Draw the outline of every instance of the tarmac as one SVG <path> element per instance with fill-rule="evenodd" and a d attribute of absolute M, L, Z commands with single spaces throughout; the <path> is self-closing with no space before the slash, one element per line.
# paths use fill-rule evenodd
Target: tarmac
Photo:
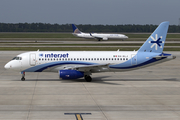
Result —
<path fill-rule="evenodd" d="M 146 41 L 96 41 L 98 40 L 91 41 L 93 40 L 85 41 L 80 41 L 79 39 L 75 39 L 73 42 L 72 39 L 68 39 L 67 41 L 57 41 L 49 40 L 51 41 L 41 40 L 37 40 L 39 41 L 29 39 L 21 40 L 4 40 L 0 39 L 0 49 L 1 47 L 6 48 L 4 47 L 10 48 L 8 47 L 12 48 L 16 47 L 21 48 L 27 48 L 25 47 L 31 48 L 35 47 L 36 48 L 40 48 L 44 47 L 44 48 L 48 47 L 55 48 L 53 47 L 70 48 L 70 47 L 77 48 L 82 47 L 95 48 L 99 47 L 100 48 L 114 48 L 112 47 L 119 48 L 137 48 L 141 47 L 141 45 L 137 46 L 138 45 L 129 45 L 132 44 L 142 44 Z M 178 44 L 175 46 L 164 46 L 164 48 L 180 48 L 180 46 L 178 45 L 180 42 L 180 41 L 166 41 L 166 43 L 171 44 Z M 123 44 L 121 45 L 113 45 L 111 44 Z M 128 45 L 123 45 L 126 44 Z M 78 45 L 79 44 L 81 45 Z M 91 45 L 88 45 L 89 44 Z M 103 44 L 105 45 L 102 45 Z"/>
<path fill-rule="evenodd" d="M 14 57 L 25 51 L 0 51 L 0 120 L 76 120 L 180 120 L 180 52 L 164 52 L 167 53 L 171 53 L 176 56 L 176 59 L 153 66 L 133 71 L 112 73 L 98 73 L 92 75 L 93 81 L 91 82 L 87 82 L 83 79 L 73 80 L 60 80 L 57 73 L 26 73 L 26 81 L 20 81 L 21 75 L 19 72 L 5 70 L 4 65 Z"/>

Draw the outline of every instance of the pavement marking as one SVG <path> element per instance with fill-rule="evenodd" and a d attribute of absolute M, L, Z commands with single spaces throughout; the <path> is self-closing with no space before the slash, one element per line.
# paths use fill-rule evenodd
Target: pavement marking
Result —
<path fill-rule="evenodd" d="M 82 115 L 91 115 L 91 113 L 64 113 L 64 115 L 75 115 L 76 119 L 77 120 L 83 120 L 83 119 Z"/>

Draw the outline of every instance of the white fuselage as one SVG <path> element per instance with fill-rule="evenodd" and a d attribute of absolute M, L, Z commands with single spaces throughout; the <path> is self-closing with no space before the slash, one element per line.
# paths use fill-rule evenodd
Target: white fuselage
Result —
<path fill-rule="evenodd" d="M 127 61 L 133 57 L 137 52 L 123 52 L 117 51 L 113 52 L 109 51 L 90 51 L 92 52 L 84 51 L 59 51 L 61 52 L 55 51 L 46 51 L 48 52 L 42 51 L 35 51 L 31 52 L 27 52 L 19 55 L 17 57 L 22 59 L 12 60 L 5 65 L 5 69 L 6 68 L 19 71 L 24 71 L 29 68 L 37 66 L 41 67 L 42 65 L 50 63 L 60 62 L 63 64 L 56 66 L 47 68 L 42 71 L 51 72 L 58 72 L 58 70 L 66 69 L 66 68 L 74 66 L 80 66 L 88 64 L 107 64 L 105 63 L 112 65 L 122 63 Z M 112 72 L 112 69 L 105 69 L 102 71 L 98 71 L 100 72 L 109 71 L 111 70 Z M 36 70 L 34 71 L 25 71 L 28 72 L 35 72 Z M 117 69 L 114 70 L 117 71 Z"/>
<path fill-rule="evenodd" d="M 75 36 L 89 39 L 100 39 L 104 40 L 113 39 L 125 39 L 129 38 L 125 35 L 121 34 L 111 34 L 97 33 L 86 33 L 80 32 L 82 33 L 73 33 L 74 36 L 75 34 Z"/>

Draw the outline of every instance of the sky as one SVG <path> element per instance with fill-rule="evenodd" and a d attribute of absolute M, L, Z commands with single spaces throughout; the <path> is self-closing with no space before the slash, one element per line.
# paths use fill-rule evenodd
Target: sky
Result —
<path fill-rule="evenodd" d="M 110 25 L 133 24 L 138 24 L 142 25 L 147 24 L 152 24 L 157 25 L 164 21 L 170 21 L 170 25 L 178 25 L 180 17 L 180 0 L 0 0 L 0 23 L 45 23 L 56 24 L 54 23 L 61 24 L 69 24 L 73 23 L 78 25 L 81 24 L 87 24 L 100 25 L 98 24 L 106 25 Z"/>

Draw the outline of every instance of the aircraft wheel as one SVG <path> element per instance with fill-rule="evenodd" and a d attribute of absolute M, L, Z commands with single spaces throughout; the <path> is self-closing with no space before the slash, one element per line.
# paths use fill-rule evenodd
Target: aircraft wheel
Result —
<path fill-rule="evenodd" d="M 85 76 L 85 80 L 88 82 L 91 82 L 92 80 L 91 76 Z"/>
<path fill-rule="evenodd" d="M 23 77 L 22 76 L 21 81 L 25 81 L 25 78 Z"/>

